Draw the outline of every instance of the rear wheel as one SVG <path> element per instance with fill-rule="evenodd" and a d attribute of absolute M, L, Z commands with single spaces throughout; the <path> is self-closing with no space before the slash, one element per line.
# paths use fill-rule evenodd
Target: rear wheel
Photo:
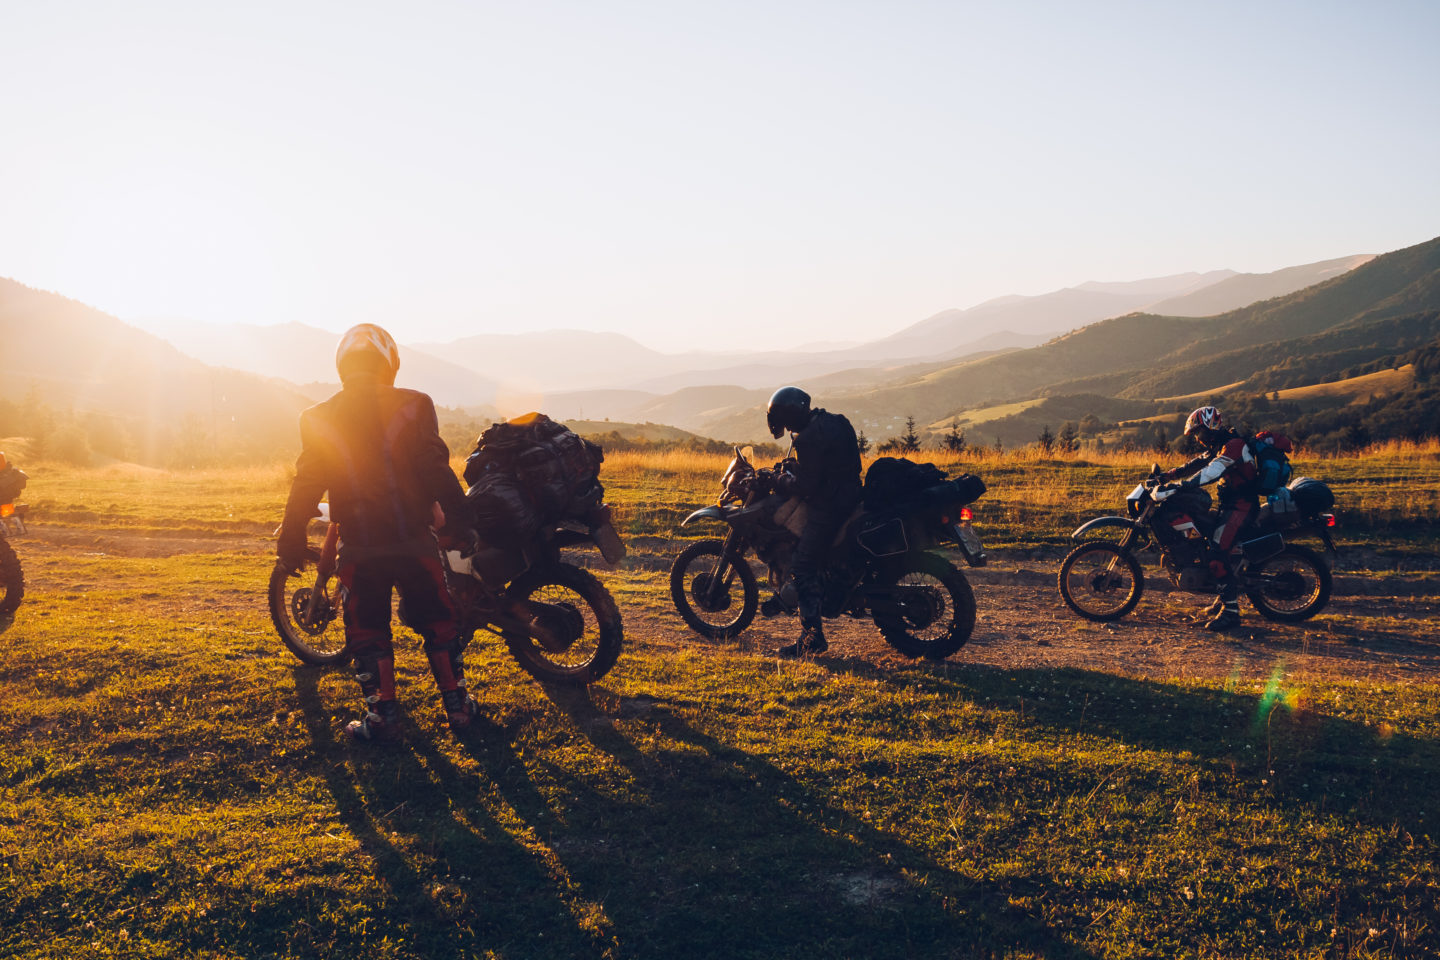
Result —
<path fill-rule="evenodd" d="M 890 575 L 884 591 L 871 598 L 872 618 L 886 640 L 898 651 L 906 656 L 942 660 L 960 649 L 972 635 L 976 618 L 976 606 L 972 589 L 963 573 L 943 558 L 930 552 L 908 555 Z"/>
<path fill-rule="evenodd" d="M 758 586 L 753 572 L 745 558 L 726 555 L 723 541 L 712 539 L 692 544 L 679 554 L 673 564 L 670 575 L 671 596 L 679 614 L 688 626 L 707 638 L 720 640 L 734 638 L 750 625 L 758 608 Z"/>
<path fill-rule="evenodd" d="M 1066 605 L 1081 617 L 1098 622 L 1118 620 L 1132 611 L 1142 597 L 1144 580 L 1141 568 L 1134 556 L 1114 543 L 1103 541 L 1089 541 L 1073 549 L 1063 560 L 1057 578 L 1058 589 Z"/>
<path fill-rule="evenodd" d="M 614 666 L 623 645 L 623 622 L 613 599 L 601 582 L 590 572 L 564 562 L 525 572 L 506 591 L 507 599 L 523 604 L 530 618 L 530 629 L 523 634 L 509 629 L 501 633 L 522 668 L 543 682 L 583 687 L 600 679 Z"/>
<path fill-rule="evenodd" d="M 320 592 L 316 597 L 317 579 L 298 573 L 293 576 L 278 562 L 271 573 L 268 593 L 269 607 L 272 621 L 282 641 L 302 662 L 316 666 L 340 664 L 349 661 L 350 655 L 346 644 L 341 614 L 340 581 L 333 575 L 318 585 Z"/>
<path fill-rule="evenodd" d="M 0 619 L 6 619 L 12 616 L 22 600 L 24 593 L 24 584 L 23 573 L 18 556 L 5 538 L 0 535 Z"/>
<path fill-rule="evenodd" d="M 1279 622 L 1299 622 L 1314 616 L 1326 606 L 1332 591 L 1332 579 L 1328 568 L 1321 557 L 1308 548 L 1288 543 L 1279 554 L 1248 567 L 1246 578 L 1246 593 L 1252 604 L 1265 618 Z"/>

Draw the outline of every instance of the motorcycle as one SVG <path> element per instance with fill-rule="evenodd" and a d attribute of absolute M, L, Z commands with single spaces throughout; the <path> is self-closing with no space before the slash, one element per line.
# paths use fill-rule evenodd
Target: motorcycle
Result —
<path fill-rule="evenodd" d="M 982 567 L 987 560 L 968 505 L 984 491 L 977 478 L 969 478 L 971 496 L 955 488 L 953 480 L 891 509 L 869 511 L 858 507 L 838 533 L 822 576 L 824 586 L 823 617 L 871 618 L 889 644 L 906 656 L 941 660 L 959 650 L 972 634 L 976 613 L 973 591 L 962 571 L 932 550 L 941 543 L 953 541 L 969 564 Z M 795 614 L 799 599 L 789 578 L 793 553 L 804 525 L 805 504 L 775 491 L 777 471 L 753 468 L 751 448 L 735 448 L 734 456 L 723 476 L 718 503 L 695 510 L 682 521 L 682 528 L 697 520 L 717 520 L 730 526 L 724 537 L 693 542 L 676 557 L 670 572 L 671 597 L 684 622 L 703 637 L 728 640 L 744 632 L 759 608 L 759 583 L 746 555 L 751 552 L 767 569 L 776 610 Z"/>
<path fill-rule="evenodd" d="M 1156 551 L 1162 568 L 1176 587 L 1187 592 L 1217 594 L 1221 586 L 1210 567 L 1208 546 L 1217 519 L 1210 513 L 1211 497 L 1203 488 L 1160 483 L 1158 463 L 1147 478 L 1127 496 L 1127 517 L 1103 516 L 1084 523 L 1071 534 L 1080 543 L 1062 561 L 1056 582 L 1064 603 L 1081 617 L 1100 622 L 1119 620 L 1134 610 L 1144 591 L 1144 576 L 1137 553 Z M 1331 567 L 1335 551 L 1329 532 L 1336 522 L 1333 514 L 1313 510 L 1285 524 L 1269 518 L 1262 509 L 1261 519 L 1243 529 L 1236 557 L 1242 590 L 1262 617 L 1278 622 L 1300 622 L 1316 615 L 1327 605 L 1332 589 Z M 1286 541 L 1280 527 L 1297 527 L 1322 537 L 1330 562 L 1305 546 Z M 1110 528 L 1124 530 L 1119 540 L 1089 539 L 1095 531 Z"/>
<path fill-rule="evenodd" d="M 610 564 L 622 558 L 625 549 L 610 521 L 608 507 L 599 506 L 585 522 L 568 521 L 542 528 L 532 541 L 519 548 L 479 544 L 475 551 L 442 542 L 447 582 L 456 609 L 462 650 L 480 629 L 499 635 L 522 668 L 542 682 L 583 687 L 602 678 L 615 664 L 623 644 L 623 622 L 612 596 L 592 573 L 561 559 L 561 549 L 589 545 L 599 547 Z M 272 621 L 283 642 L 302 662 L 318 666 L 340 664 L 350 660 L 343 633 L 341 584 L 335 575 L 340 526 L 330 521 L 329 504 L 320 504 L 321 518 L 327 525 L 322 545 L 307 552 L 314 565 L 314 577 L 291 589 L 300 572 L 287 570 L 278 561 L 270 577 L 268 596 Z M 437 508 L 436 527 L 444 525 Z M 405 620 L 403 599 L 399 615 Z"/>
<path fill-rule="evenodd" d="M 9 542 L 9 535 L 25 535 L 28 506 L 14 501 L 26 484 L 27 477 L 23 472 L 9 465 L 4 454 L 0 452 L 0 625 L 10 620 L 23 599 L 24 593 L 24 577 L 19 558 Z"/>

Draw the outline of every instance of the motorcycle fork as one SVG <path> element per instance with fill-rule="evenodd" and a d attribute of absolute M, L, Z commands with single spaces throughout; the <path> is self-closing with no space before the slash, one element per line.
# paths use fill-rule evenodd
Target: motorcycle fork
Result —
<path fill-rule="evenodd" d="M 718 603 L 720 596 L 729 589 L 736 575 L 735 567 L 730 558 L 743 544 L 737 531 L 732 528 L 723 541 L 722 552 L 710 577 L 706 592 L 708 601 Z"/>

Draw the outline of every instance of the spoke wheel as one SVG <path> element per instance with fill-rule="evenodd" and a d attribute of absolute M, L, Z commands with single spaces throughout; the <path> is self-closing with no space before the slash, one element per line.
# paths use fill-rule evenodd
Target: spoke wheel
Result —
<path fill-rule="evenodd" d="M 1280 622 L 1299 622 L 1314 616 L 1326 606 L 1332 591 L 1332 578 L 1323 560 L 1307 547 L 1289 544 L 1278 554 L 1250 567 L 1247 573 L 1247 596 L 1258 611 L 1269 620 Z"/>
<path fill-rule="evenodd" d="M 501 633 L 522 668 L 543 682 L 579 687 L 599 680 L 614 666 L 623 645 L 623 622 L 613 599 L 600 581 L 589 572 L 564 562 L 524 573 L 507 591 L 507 599 L 519 602 L 529 615 L 529 629 L 523 634 L 508 629 Z"/>
<path fill-rule="evenodd" d="M 1089 541 L 1075 548 L 1063 559 L 1057 578 L 1058 589 L 1065 604 L 1081 617 L 1098 622 L 1118 620 L 1132 611 L 1142 597 L 1144 580 L 1139 563 L 1132 555 L 1115 544 L 1104 541 Z"/>
<path fill-rule="evenodd" d="M 341 611 L 340 581 L 332 576 L 321 586 L 322 592 L 311 604 L 315 585 L 313 569 L 290 577 L 284 568 L 277 563 L 271 574 L 268 596 L 271 619 L 282 641 L 302 662 L 319 667 L 348 662 L 350 656 L 345 640 Z"/>
<path fill-rule="evenodd" d="M 722 540 L 706 540 L 691 545 L 681 552 L 672 565 L 670 576 L 671 597 L 684 622 L 702 636 L 718 640 L 734 638 L 750 625 L 758 608 L 758 588 L 753 571 L 743 557 L 726 556 Z"/>
<path fill-rule="evenodd" d="M 930 552 L 908 555 L 887 579 L 887 593 L 877 595 L 871 605 L 873 620 L 888 643 L 905 656 L 942 660 L 959 650 L 973 634 L 976 617 L 976 608 L 973 591 L 963 573 L 943 558 Z"/>

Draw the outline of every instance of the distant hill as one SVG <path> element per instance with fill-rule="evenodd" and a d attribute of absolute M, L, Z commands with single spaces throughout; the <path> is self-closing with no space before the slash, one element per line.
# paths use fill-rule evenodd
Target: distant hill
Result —
<path fill-rule="evenodd" d="M 207 365 L 186 355 L 167 342 L 82 303 L 0 277 L 0 402 L 0 414 L 26 422 L 0 426 L 0 434 L 63 434 L 72 449 L 85 444 L 99 456 L 151 463 L 177 462 L 198 457 L 273 456 L 277 450 L 292 452 L 298 447 L 297 417 L 309 401 L 289 384 L 238 371 Z"/>
<path fill-rule="evenodd" d="M 1090 394 L 1138 400 L 1216 389 L 1243 381 L 1277 364 L 1297 365 L 1302 357 L 1333 354 L 1305 374 L 1317 380 L 1324 369 L 1338 369 L 1425 342 L 1434 333 L 1429 311 L 1440 309 L 1440 239 L 1374 258 L 1331 279 L 1293 293 L 1203 319 L 1133 314 L 1099 321 L 1034 348 L 947 365 L 824 398 L 831 408 L 844 411 L 873 438 L 890 437 L 908 414 L 922 423 L 936 423 L 963 413 L 966 409 L 1033 397 Z M 728 412 L 713 422 L 694 426 L 703 433 L 733 435 L 757 417 L 753 410 Z"/>
<path fill-rule="evenodd" d="M 270 325 L 240 324 L 194 324 L 176 327 L 166 338 L 185 353 L 208 364 L 247 371 L 315 387 L 305 392 L 319 399 L 340 387 L 333 360 L 338 336 L 332 332 L 298 323 Z M 401 363 L 396 385 L 425 391 L 439 404 L 458 407 L 473 407 L 494 404 L 500 391 L 496 382 L 469 368 L 401 344 Z"/>
<path fill-rule="evenodd" d="M 1241 273 L 1190 293 L 1153 303 L 1144 308 L 1146 312 L 1160 316 L 1201 317 L 1214 316 L 1262 301 L 1290 294 L 1345 273 L 1374 259 L 1374 255 L 1366 254 L 1346 257 L 1286 268 L 1265 274 Z"/>
<path fill-rule="evenodd" d="M 1205 273 L 1189 273 L 1130 282 L 1110 283 L 1092 282 L 1038 296 L 1006 296 L 966 309 L 945 311 L 865 346 L 864 350 L 875 360 L 945 354 L 1001 333 L 1049 337 L 1099 320 L 1143 309 L 1159 301 L 1200 290 L 1234 276 L 1234 271 L 1222 270 Z"/>

